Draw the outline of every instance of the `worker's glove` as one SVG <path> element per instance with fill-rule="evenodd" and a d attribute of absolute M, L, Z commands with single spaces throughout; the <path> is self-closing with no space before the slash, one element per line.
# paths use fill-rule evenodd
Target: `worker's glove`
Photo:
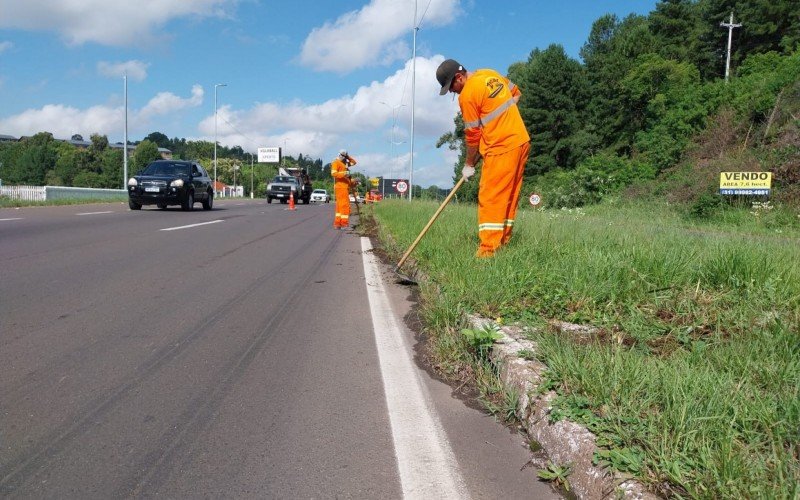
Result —
<path fill-rule="evenodd" d="M 466 182 L 467 181 L 475 174 L 475 167 L 473 166 L 464 166 L 462 170 L 462 176 Z"/>

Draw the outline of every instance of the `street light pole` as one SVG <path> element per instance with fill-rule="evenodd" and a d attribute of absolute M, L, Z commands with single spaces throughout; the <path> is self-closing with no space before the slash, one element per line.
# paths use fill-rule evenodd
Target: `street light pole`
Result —
<path fill-rule="evenodd" d="M 213 161 L 214 165 L 214 188 L 215 194 L 217 187 L 217 88 L 226 86 L 228 85 L 219 83 L 214 85 L 214 157 Z"/>
<path fill-rule="evenodd" d="M 392 110 L 392 123 L 390 143 L 390 156 L 391 154 L 390 163 L 394 160 L 394 146 L 399 145 L 404 143 L 406 141 L 395 142 L 395 135 L 397 116 L 398 111 L 400 107 L 405 107 L 405 104 L 399 104 L 395 106 L 392 106 L 387 103 L 383 101 L 379 101 L 380 103 L 385 105 Z M 393 175 L 391 165 L 390 167 L 390 177 Z M 384 194 L 382 191 L 382 195 Z"/>
<path fill-rule="evenodd" d="M 253 157 L 252 153 L 247 152 L 250 156 L 251 160 L 251 200 L 254 199 L 254 191 L 253 193 L 254 187 L 254 174 Z"/>
<path fill-rule="evenodd" d="M 411 202 L 413 193 L 413 180 L 414 158 L 414 142 L 415 106 L 415 78 L 416 56 L 416 38 L 419 27 L 417 23 L 417 1 L 415 0 L 414 22 L 413 33 L 412 68 L 411 102 L 411 128 L 410 149 L 411 155 L 410 160 L 409 183 L 409 194 L 408 198 Z"/>

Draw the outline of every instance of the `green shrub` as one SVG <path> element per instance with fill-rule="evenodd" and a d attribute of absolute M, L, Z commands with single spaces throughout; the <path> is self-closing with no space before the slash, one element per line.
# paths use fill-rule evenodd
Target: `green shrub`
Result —
<path fill-rule="evenodd" d="M 598 203 L 611 194 L 615 194 L 636 181 L 655 178 L 655 170 L 650 164 L 607 153 L 602 153 L 586 159 L 575 170 L 567 171 L 558 169 L 547 173 L 537 178 L 530 186 L 533 191 L 541 192 L 546 206 L 560 208 L 574 208 Z"/>
<path fill-rule="evenodd" d="M 718 211 L 723 205 L 723 200 L 720 194 L 704 193 L 691 205 L 690 212 L 691 216 L 700 219 L 705 219 L 710 217 Z"/>

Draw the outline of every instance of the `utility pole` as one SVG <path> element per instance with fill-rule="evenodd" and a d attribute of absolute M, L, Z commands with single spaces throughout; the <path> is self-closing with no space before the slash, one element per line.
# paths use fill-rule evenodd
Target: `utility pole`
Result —
<path fill-rule="evenodd" d="M 127 74 L 127 71 L 124 75 L 124 122 L 123 167 L 124 172 L 123 175 L 123 189 L 127 189 L 128 175 L 128 109 Z"/>
<path fill-rule="evenodd" d="M 730 62 L 732 42 L 732 37 L 733 29 L 741 27 L 742 23 L 734 24 L 733 12 L 731 12 L 730 16 L 730 20 L 727 24 L 726 22 L 720 23 L 720 26 L 728 29 L 729 33 L 728 32 L 727 52 L 725 74 L 725 82 L 727 83 L 729 79 L 730 67 Z"/>

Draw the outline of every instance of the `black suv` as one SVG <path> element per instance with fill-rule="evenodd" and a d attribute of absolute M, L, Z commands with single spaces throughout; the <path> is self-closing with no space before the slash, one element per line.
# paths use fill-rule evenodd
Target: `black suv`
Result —
<path fill-rule="evenodd" d="M 192 161 L 170 160 L 158 160 L 151 163 L 128 181 L 129 207 L 133 210 L 140 210 L 143 205 L 156 205 L 163 210 L 169 205 L 181 205 L 183 210 L 192 210 L 195 202 L 200 200 L 205 210 L 211 210 L 213 206 L 213 182 L 204 169 L 199 163 Z"/>

